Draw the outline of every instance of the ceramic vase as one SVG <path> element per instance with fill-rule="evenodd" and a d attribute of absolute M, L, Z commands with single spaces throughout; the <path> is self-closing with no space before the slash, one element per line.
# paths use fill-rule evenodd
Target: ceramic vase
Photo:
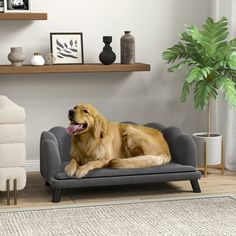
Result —
<path fill-rule="evenodd" d="M 45 61 L 43 57 L 40 53 L 34 53 L 34 55 L 31 59 L 31 65 L 36 66 L 41 66 L 45 64 Z"/>
<path fill-rule="evenodd" d="M 101 63 L 105 65 L 109 65 L 113 63 L 116 59 L 116 55 L 115 54 L 112 50 L 112 47 L 110 45 L 112 41 L 112 37 L 110 36 L 105 36 L 103 37 L 103 41 L 105 44 L 104 48 L 103 46 L 103 50 L 99 55 L 99 59 Z"/>
<path fill-rule="evenodd" d="M 222 136 L 218 134 L 211 134 L 210 138 L 209 136 L 208 138 L 207 133 L 196 133 L 192 135 L 197 147 L 197 161 L 198 165 L 200 165 L 204 164 L 204 157 L 205 153 L 204 148 L 204 143 L 206 143 L 207 147 L 206 151 L 207 159 L 207 165 L 217 165 L 221 163 L 222 153 Z"/>
<path fill-rule="evenodd" d="M 23 52 L 23 48 L 21 47 L 13 47 L 12 46 L 11 51 L 8 55 L 8 58 L 9 60 L 12 64 L 12 66 L 22 66 L 24 59 L 25 61 L 25 56 Z"/>
<path fill-rule="evenodd" d="M 125 31 L 125 34 L 121 37 L 120 42 L 120 50 L 121 60 L 121 64 L 134 64 L 135 62 L 135 39 L 133 35 L 131 35 L 130 31 Z"/>

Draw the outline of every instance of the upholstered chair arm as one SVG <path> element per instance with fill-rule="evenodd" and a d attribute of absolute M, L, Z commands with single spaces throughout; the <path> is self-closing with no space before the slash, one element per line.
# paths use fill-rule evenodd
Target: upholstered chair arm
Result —
<path fill-rule="evenodd" d="M 194 167 L 196 167 L 197 159 L 197 154 L 196 145 L 192 137 L 188 135 L 182 133 L 180 129 L 176 127 L 167 127 L 163 132 L 163 134 L 169 145 L 171 153 L 172 159 L 174 162 L 185 165 L 190 165 Z"/>
<path fill-rule="evenodd" d="M 57 140 L 55 136 L 50 132 L 45 131 L 41 134 L 40 147 L 40 170 L 41 174 L 46 180 L 50 181 L 50 179 L 54 177 L 59 173 L 61 172 L 61 159 L 59 149 L 59 145 Z"/>

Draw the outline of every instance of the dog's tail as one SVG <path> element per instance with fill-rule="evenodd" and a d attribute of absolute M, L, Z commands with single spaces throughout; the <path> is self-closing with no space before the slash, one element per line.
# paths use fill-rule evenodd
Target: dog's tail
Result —
<path fill-rule="evenodd" d="M 107 167 L 116 168 L 142 168 L 147 167 L 164 165 L 170 161 L 170 156 L 163 154 L 158 156 L 152 155 L 145 155 L 127 158 L 120 159 L 118 158 L 111 159 L 107 165 Z"/>

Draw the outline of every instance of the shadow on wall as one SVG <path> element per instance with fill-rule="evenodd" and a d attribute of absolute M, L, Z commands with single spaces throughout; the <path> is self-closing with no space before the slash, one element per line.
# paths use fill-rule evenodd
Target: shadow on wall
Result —
<path fill-rule="evenodd" d="M 119 96 L 133 97 L 136 96 L 146 96 L 147 92 L 144 85 L 146 78 L 145 79 L 139 74 L 135 77 L 129 73 L 104 73 L 98 74 L 93 73 L 89 74 L 54 74 L 50 75 L 46 74 L 38 75 L 7 75 L 1 78 L 1 93 L 14 96 L 15 93 L 18 97 L 22 97 L 25 99 L 39 99 L 43 98 L 62 97 L 68 98 L 71 97 L 81 97 L 88 98 L 105 97 L 109 98 Z M 40 86 L 40 90 L 35 88 Z M 137 83 L 133 84 L 135 80 Z"/>

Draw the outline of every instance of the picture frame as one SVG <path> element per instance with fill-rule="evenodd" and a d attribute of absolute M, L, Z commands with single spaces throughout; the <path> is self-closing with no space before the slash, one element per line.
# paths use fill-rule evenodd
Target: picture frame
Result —
<path fill-rule="evenodd" d="M 31 4 L 32 6 L 31 0 L 4 0 L 4 12 L 9 13 L 14 13 L 27 12 L 31 12 Z"/>
<path fill-rule="evenodd" d="M 4 12 L 4 0 L 0 0 L 0 12 Z"/>
<path fill-rule="evenodd" d="M 50 33 L 50 41 L 51 53 L 55 56 L 55 60 L 54 64 L 84 64 L 83 43 L 83 34 L 80 32 L 74 32 L 70 33 L 64 32 L 60 33 L 56 32 L 57 33 Z"/>

